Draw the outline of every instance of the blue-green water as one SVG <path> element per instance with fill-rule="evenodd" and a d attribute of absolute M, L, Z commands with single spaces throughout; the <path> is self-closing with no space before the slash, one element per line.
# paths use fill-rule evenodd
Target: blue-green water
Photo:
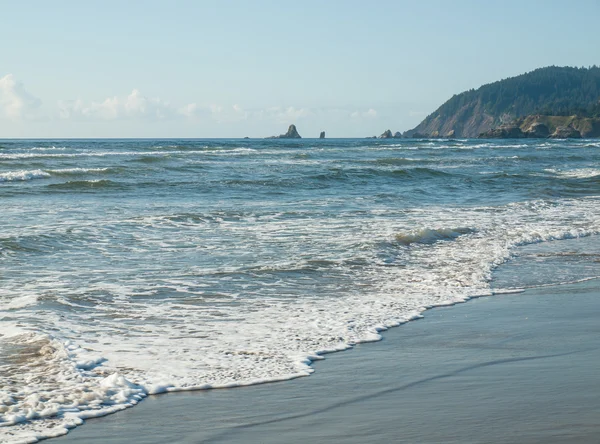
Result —
<path fill-rule="evenodd" d="M 357 342 L 378 339 L 380 330 L 417 317 L 426 307 L 457 302 L 498 291 L 584 279 L 600 275 L 598 254 L 592 247 L 600 230 L 600 143 L 596 141 L 526 141 L 304 140 L 0 140 L 0 441 L 56 435 L 85 418 L 131 406 L 148 394 L 169 390 L 243 385 L 307 375 L 318 352 L 343 349 Z M 533 273 L 506 274 L 495 280 L 492 271 L 508 260 L 525 260 L 522 251 L 545 263 Z M 568 250 L 552 247 L 562 239 L 571 239 Z"/>

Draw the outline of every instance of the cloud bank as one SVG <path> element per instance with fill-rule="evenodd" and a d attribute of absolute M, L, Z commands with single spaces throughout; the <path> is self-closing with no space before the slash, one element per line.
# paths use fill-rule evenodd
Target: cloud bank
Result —
<path fill-rule="evenodd" d="M 14 120 L 32 117 L 41 104 L 40 100 L 29 93 L 24 87 L 22 83 L 17 81 L 12 74 L 8 74 L 0 79 L 0 111 L 4 117 Z"/>
<path fill-rule="evenodd" d="M 129 94 L 117 94 L 98 100 L 82 98 L 51 101 L 44 103 L 32 94 L 11 73 L 0 77 L 0 129 L 5 136 L 9 134 L 19 137 L 36 137 L 50 135 L 57 137 L 70 136 L 85 137 L 92 135 L 100 137 L 154 135 L 185 136 L 209 135 L 213 137 L 221 135 L 268 135 L 283 131 L 291 123 L 297 124 L 308 134 L 315 134 L 324 129 L 333 134 L 353 135 L 368 134 L 394 124 L 399 114 L 394 110 L 385 109 L 381 112 L 373 108 L 341 107 L 311 107 L 292 105 L 281 106 L 247 107 L 237 103 L 232 104 L 192 102 L 187 104 L 173 103 L 163 98 L 144 94 L 139 88 L 133 88 Z"/>
<path fill-rule="evenodd" d="M 169 103 L 159 98 L 148 97 L 144 95 L 137 89 L 133 89 L 129 95 L 122 97 L 115 96 L 107 98 L 103 101 L 86 103 L 80 99 L 69 101 L 58 101 L 58 108 L 59 114 L 62 119 L 79 119 L 106 120 L 129 119 L 138 119 L 161 120 L 171 118 L 179 114 Z"/>

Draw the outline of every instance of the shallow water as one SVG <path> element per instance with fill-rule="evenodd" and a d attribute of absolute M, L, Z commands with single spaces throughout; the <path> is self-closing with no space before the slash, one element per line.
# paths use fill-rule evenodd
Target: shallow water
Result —
<path fill-rule="evenodd" d="M 242 385 L 307 375 L 318 352 L 344 349 L 358 342 L 376 340 L 381 330 L 417 317 L 427 307 L 458 302 L 470 297 L 523 288 L 585 279 L 599 275 L 596 249 L 588 248 L 600 232 L 600 143 L 593 141 L 400 141 L 326 140 L 104 140 L 0 141 L 0 199 L 2 211 L 0 253 L 0 440 L 33 439 L 56 435 L 90 417 L 132 406 L 151 392 Z M 500 274 L 492 283 L 492 272 L 503 262 L 524 260 L 532 253 L 540 265 L 535 272 Z M 576 244 L 556 250 L 557 239 Z"/>

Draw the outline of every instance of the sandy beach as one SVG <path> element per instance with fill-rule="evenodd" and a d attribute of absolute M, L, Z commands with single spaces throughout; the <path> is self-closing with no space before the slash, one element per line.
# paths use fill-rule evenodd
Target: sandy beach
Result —
<path fill-rule="evenodd" d="M 465 304 L 428 310 L 424 318 L 387 331 L 381 342 L 357 345 L 353 350 L 329 355 L 314 364 L 316 372 L 310 377 L 279 383 L 232 389 L 176 393 L 150 397 L 134 408 L 111 416 L 91 420 L 53 443 L 304 443 L 309 441 L 323 443 L 401 442 L 406 443 L 556 443 L 563 442 L 596 443 L 600 440 L 600 385 L 597 378 L 600 350 L 598 343 L 600 307 L 600 280 L 591 280 L 583 283 L 542 288 L 521 293 L 475 299 Z"/>

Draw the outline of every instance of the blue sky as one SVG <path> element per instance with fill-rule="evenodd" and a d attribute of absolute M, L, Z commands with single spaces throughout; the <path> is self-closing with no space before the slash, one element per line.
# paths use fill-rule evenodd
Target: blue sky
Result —
<path fill-rule="evenodd" d="M 262 137 L 284 132 L 294 122 L 303 137 L 316 137 L 322 129 L 331 137 L 360 137 L 411 128 L 455 93 L 547 65 L 587 66 L 600 63 L 600 0 L 546 1 L 385 1 L 311 1 L 226 1 L 28 1 L 0 1 L 0 137 Z"/>

